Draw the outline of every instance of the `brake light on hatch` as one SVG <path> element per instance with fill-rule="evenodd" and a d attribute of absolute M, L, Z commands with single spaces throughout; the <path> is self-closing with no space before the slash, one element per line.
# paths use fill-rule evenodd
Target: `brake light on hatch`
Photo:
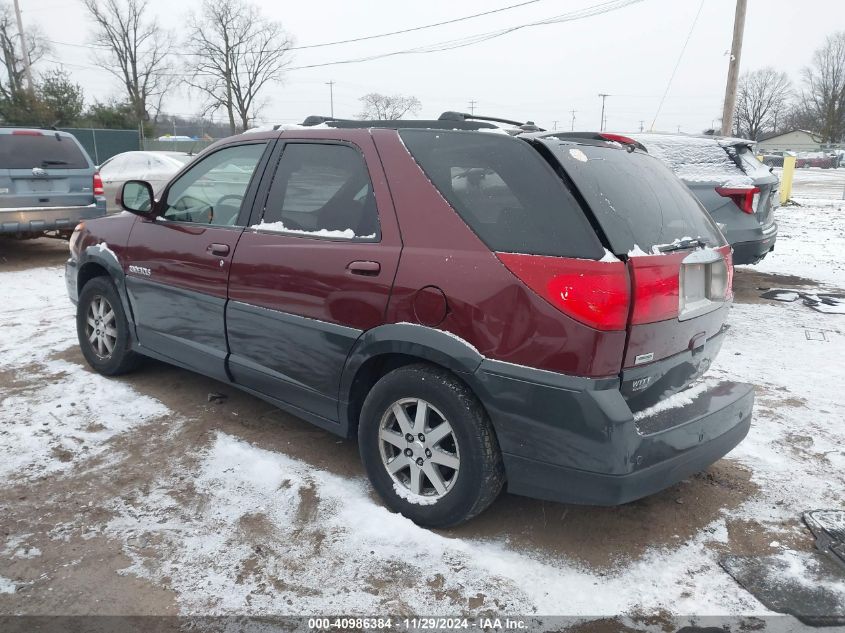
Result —
<path fill-rule="evenodd" d="M 93 191 L 94 195 L 104 195 L 104 188 L 102 179 L 99 172 L 95 172 L 93 176 Z"/>
<path fill-rule="evenodd" d="M 598 330 L 624 330 L 626 326 L 630 299 L 629 283 L 625 264 L 619 261 L 611 262 L 509 253 L 495 253 L 499 260 L 520 280 L 558 310 L 576 320 Z"/>
<path fill-rule="evenodd" d="M 631 267 L 633 282 L 633 307 L 631 321 L 632 325 L 651 323 L 676 318 L 679 313 L 680 282 L 679 275 L 682 260 L 688 255 L 684 251 L 666 254 L 630 257 L 629 262 Z"/>
<path fill-rule="evenodd" d="M 716 187 L 716 191 L 720 196 L 731 198 L 738 207 L 744 212 L 748 214 L 755 213 L 760 191 L 760 187 Z"/>
<path fill-rule="evenodd" d="M 22 136 L 41 136 L 43 135 L 40 131 L 34 130 L 14 130 L 11 135 Z"/>

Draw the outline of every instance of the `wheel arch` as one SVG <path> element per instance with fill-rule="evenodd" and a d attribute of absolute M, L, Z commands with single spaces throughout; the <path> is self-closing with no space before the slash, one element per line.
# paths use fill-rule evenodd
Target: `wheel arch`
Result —
<path fill-rule="evenodd" d="M 359 338 L 348 357 L 341 378 L 339 397 L 339 418 L 349 437 L 354 437 L 357 433 L 359 419 L 364 400 L 375 383 L 386 374 L 400 367 L 422 362 L 442 368 L 451 372 L 474 392 L 478 393 L 474 386 L 474 373 L 484 358 L 472 345 L 456 336 L 438 329 L 404 323 L 380 326 L 368 331 Z"/>

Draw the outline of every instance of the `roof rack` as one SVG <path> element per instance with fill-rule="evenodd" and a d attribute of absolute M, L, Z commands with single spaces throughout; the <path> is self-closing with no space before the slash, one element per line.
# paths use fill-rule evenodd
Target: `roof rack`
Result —
<path fill-rule="evenodd" d="M 546 131 L 539 127 L 532 121 L 521 122 L 513 120 L 496 117 L 478 115 L 453 111 L 448 111 L 441 114 L 438 120 L 449 121 L 465 121 L 470 120 L 495 122 L 508 124 L 517 127 L 526 132 Z"/>
<path fill-rule="evenodd" d="M 327 116 L 312 115 L 305 118 L 301 125 L 308 127 L 323 125 L 336 128 L 386 128 L 390 129 L 411 128 L 427 128 L 464 130 L 473 131 L 481 129 L 494 129 L 498 127 L 490 123 L 479 121 L 451 120 L 419 120 L 407 119 L 385 120 L 364 120 L 344 119 Z"/>

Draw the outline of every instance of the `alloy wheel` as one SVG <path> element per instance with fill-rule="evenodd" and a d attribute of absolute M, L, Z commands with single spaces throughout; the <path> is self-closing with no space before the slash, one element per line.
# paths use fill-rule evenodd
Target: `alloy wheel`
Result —
<path fill-rule="evenodd" d="M 394 488 L 401 497 L 413 502 L 430 504 L 436 502 L 451 490 L 457 479 L 460 466 L 460 455 L 457 441 L 451 425 L 442 413 L 426 401 L 418 398 L 406 398 L 396 402 L 387 409 L 379 424 L 379 448 L 383 464 L 394 483 Z"/>
<path fill-rule="evenodd" d="M 116 315 L 113 308 L 107 299 L 101 295 L 95 295 L 90 301 L 86 315 L 85 333 L 89 343 L 97 356 L 102 359 L 108 359 L 113 352 L 117 339 Z"/>

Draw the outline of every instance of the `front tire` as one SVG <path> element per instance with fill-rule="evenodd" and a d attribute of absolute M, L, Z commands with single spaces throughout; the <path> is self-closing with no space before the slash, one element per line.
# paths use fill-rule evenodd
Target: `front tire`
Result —
<path fill-rule="evenodd" d="M 81 350 L 88 364 L 100 374 L 111 376 L 127 373 L 136 367 L 140 357 L 131 350 L 129 327 L 118 292 L 110 278 L 103 276 L 93 278 L 87 282 L 80 293 L 77 309 L 77 332 Z"/>
<path fill-rule="evenodd" d="M 451 373 L 441 368 L 421 364 L 402 367 L 387 374 L 372 388 L 363 405 L 359 427 L 359 451 L 370 480 L 387 506 L 423 526 L 442 528 L 457 525 L 477 515 L 489 506 L 501 491 L 504 481 L 504 471 L 501 454 L 489 419 L 482 405 L 471 391 Z"/>

